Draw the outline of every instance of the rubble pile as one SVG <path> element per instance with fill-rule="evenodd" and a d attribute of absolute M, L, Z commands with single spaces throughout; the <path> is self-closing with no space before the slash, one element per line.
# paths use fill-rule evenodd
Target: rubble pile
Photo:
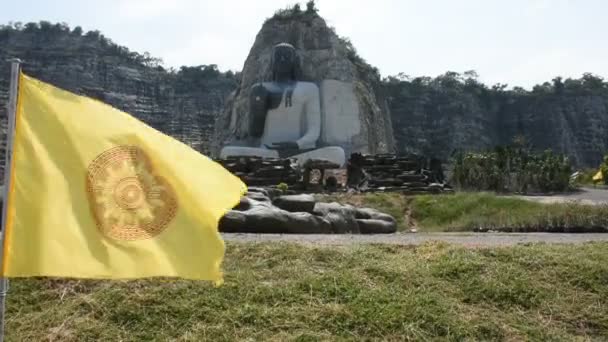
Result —
<path fill-rule="evenodd" d="M 453 191 L 448 185 L 444 184 L 444 176 L 440 161 L 433 159 L 428 159 L 417 155 L 399 156 L 392 154 L 366 155 L 352 154 L 347 169 L 347 186 L 364 192 L 375 191 L 398 191 L 408 194 L 419 194 L 449 192 Z"/>
<path fill-rule="evenodd" d="M 299 182 L 302 176 L 300 171 L 292 159 L 270 158 L 265 158 L 250 156 L 241 156 L 237 157 L 229 157 L 225 159 L 221 159 L 215 160 L 219 163 L 249 186 L 261 186 L 265 185 L 270 186 L 284 183 L 290 186 L 295 185 Z"/>
<path fill-rule="evenodd" d="M 444 182 L 444 176 L 440 160 L 413 155 L 400 156 L 392 154 L 364 155 L 356 153 L 351 155 L 346 168 L 346 181 L 341 181 L 331 175 L 326 174 L 326 170 L 338 170 L 339 166 L 326 161 L 318 160 L 310 160 L 302 166 L 298 166 L 294 159 L 285 158 L 267 159 L 259 157 L 247 156 L 231 157 L 217 160 L 221 165 L 240 178 L 249 186 L 266 186 L 273 187 L 283 183 L 293 190 L 304 192 L 343 191 L 352 189 L 363 192 L 386 191 L 398 191 L 408 194 L 419 194 L 453 192 L 452 188 Z"/>

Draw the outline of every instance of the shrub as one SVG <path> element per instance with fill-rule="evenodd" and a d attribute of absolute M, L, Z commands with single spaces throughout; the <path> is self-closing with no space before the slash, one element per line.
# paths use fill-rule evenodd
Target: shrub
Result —
<path fill-rule="evenodd" d="M 283 191 L 281 192 L 286 192 L 289 188 L 287 184 L 282 182 L 277 185 L 277 189 Z"/>
<path fill-rule="evenodd" d="M 454 158 L 454 168 L 451 182 L 457 187 L 466 190 L 527 193 L 528 192 L 556 192 L 567 191 L 571 189 L 570 178 L 572 167 L 568 158 L 563 155 L 557 155 L 548 150 L 541 153 L 534 153 L 519 143 L 504 147 L 498 147 L 491 151 L 476 153 L 457 152 Z"/>

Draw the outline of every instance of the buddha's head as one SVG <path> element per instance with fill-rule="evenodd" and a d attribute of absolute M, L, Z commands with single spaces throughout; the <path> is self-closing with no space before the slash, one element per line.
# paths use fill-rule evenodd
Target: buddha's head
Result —
<path fill-rule="evenodd" d="M 298 56 L 295 49 L 291 44 L 285 43 L 281 43 L 274 46 L 271 58 L 272 81 L 289 79 L 290 80 L 298 80 L 300 73 L 300 65 Z"/>

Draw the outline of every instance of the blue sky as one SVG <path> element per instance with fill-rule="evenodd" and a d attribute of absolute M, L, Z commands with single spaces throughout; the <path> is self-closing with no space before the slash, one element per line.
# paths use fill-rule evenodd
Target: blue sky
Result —
<path fill-rule="evenodd" d="M 477 70 L 481 81 L 489 84 L 502 83 L 529 88 L 534 84 L 550 80 L 556 76 L 579 77 L 586 71 L 608 78 L 608 20 L 604 19 L 608 11 L 608 1 L 600 0 L 411 0 L 316 0 L 320 13 L 339 34 L 350 38 L 362 57 L 378 68 L 384 76 L 401 72 L 413 76 L 434 76 L 449 71 Z M 77 0 L 2 0 L 0 23 L 47 20 L 67 23 L 72 27 L 79 25 L 86 30 L 97 29 L 115 42 L 142 53 L 146 51 L 164 60 L 166 66 L 216 64 L 223 70 L 240 70 L 258 31 L 264 20 L 276 10 L 297 2 L 280 0 Z"/>

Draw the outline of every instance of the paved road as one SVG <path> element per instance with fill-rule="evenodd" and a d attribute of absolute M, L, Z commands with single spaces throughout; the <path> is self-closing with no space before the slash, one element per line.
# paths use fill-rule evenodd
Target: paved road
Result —
<path fill-rule="evenodd" d="M 507 246 L 525 243 L 535 243 L 539 242 L 552 243 L 581 243 L 593 241 L 603 241 L 608 242 L 608 234 L 595 233 L 583 234 L 539 233 L 402 233 L 382 235 L 352 235 L 348 234 L 340 235 L 316 234 L 307 235 L 293 234 L 252 234 L 224 233 L 222 235 L 225 241 L 240 242 L 273 242 L 277 241 L 316 245 L 342 245 L 379 243 L 384 244 L 417 245 L 431 241 L 441 241 L 469 246 Z"/>
<path fill-rule="evenodd" d="M 608 205 L 608 189 L 604 188 L 583 188 L 579 191 L 565 194 L 560 194 L 548 196 L 514 196 L 525 199 L 545 203 L 568 202 L 576 202 L 584 204 L 601 205 Z"/>

